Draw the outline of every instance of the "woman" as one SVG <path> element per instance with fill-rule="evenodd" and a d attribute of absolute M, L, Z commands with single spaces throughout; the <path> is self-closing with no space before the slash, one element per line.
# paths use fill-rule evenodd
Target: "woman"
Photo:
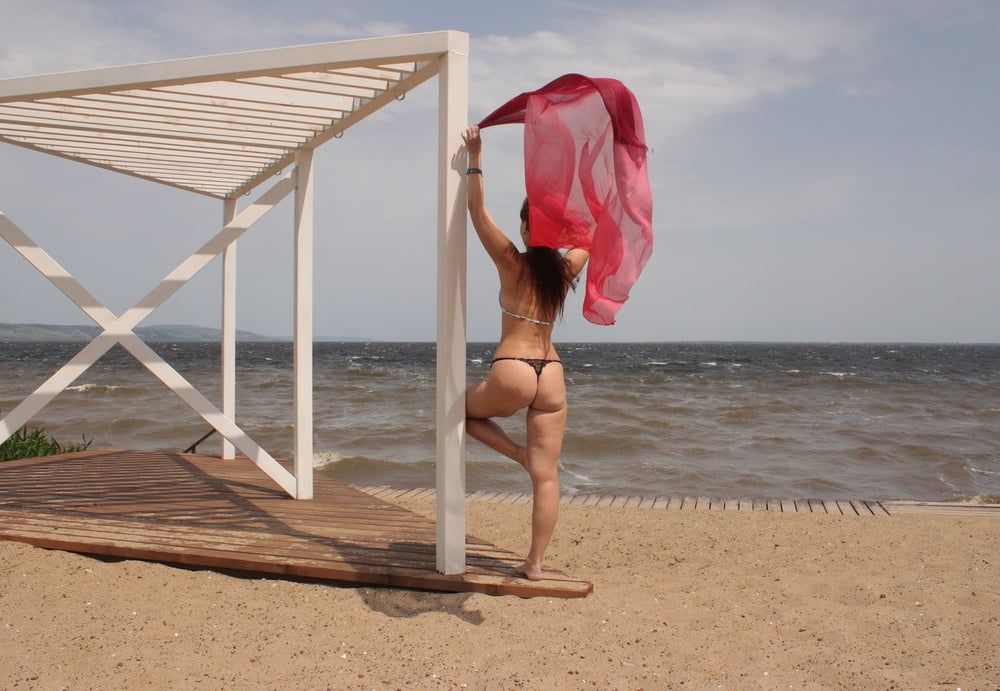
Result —
<path fill-rule="evenodd" d="M 527 250 L 522 254 L 500 229 L 484 206 L 484 187 L 481 167 L 482 143 L 478 127 L 470 127 L 463 134 L 469 155 L 468 204 L 472 220 L 480 240 L 499 271 L 500 287 L 501 334 L 488 379 L 467 390 L 467 430 L 471 436 L 522 465 L 530 475 L 533 487 L 532 542 L 526 561 L 517 571 L 532 580 L 542 579 L 542 558 L 554 531 L 559 505 L 558 465 L 567 415 L 566 395 L 563 367 L 552 341 L 552 328 L 557 316 L 561 315 L 566 295 L 590 256 L 583 249 L 572 249 L 563 256 L 556 249 L 529 246 L 528 203 L 526 199 L 521 211 L 521 237 Z M 523 447 L 514 442 L 491 418 L 509 416 L 527 407 L 527 444 Z"/>

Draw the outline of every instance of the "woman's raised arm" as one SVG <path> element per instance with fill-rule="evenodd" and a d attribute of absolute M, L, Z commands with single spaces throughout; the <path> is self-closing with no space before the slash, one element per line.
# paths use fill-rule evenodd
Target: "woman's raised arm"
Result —
<path fill-rule="evenodd" d="M 564 256 L 571 269 L 572 274 L 574 278 L 580 274 L 589 259 L 589 251 L 579 248 L 572 248 Z"/>
<path fill-rule="evenodd" d="M 467 177 L 468 206 L 473 223 L 480 241 L 498 269 L 507 268 L 514 262 L 518 254 L 516 246 L 501 230 L 485 207 L 484 200 L 484 186 L 482 173 L 474 173 L 470 172 Z M 467 147 L 469 158 L 468 168 L 481 170 L 482 160 L 482 142 L 478 127 L 471 126 L 462 135 Z"/>

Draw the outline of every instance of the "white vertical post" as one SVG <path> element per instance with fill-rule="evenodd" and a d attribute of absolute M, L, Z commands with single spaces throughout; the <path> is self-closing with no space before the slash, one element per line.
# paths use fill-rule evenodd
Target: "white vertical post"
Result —
<path fill-rule="evenodd" d="M 224 249 L 223 260 L 222 299 L 221 371 L 222 393 L 222 411 L 224 416 L 235 422 L 236 416 L 236 354 L 235 350 L 236 312 L 236 240 Z M 226 199 L 223 203 L 223 226 L 227 225 L 235 218 L 237 205 L 236 199 Z M 229 440 L 222 438 L 221 459 L 235 459 L 235 447 Z"/>
<path fill-rule="evenodd" d="M 468 161 L 462 153 L 461 130 L 468 124 L 468 38 L 462 52 L 449 51 L 442 59 L 439 75 L 439 135 L 437 297 L 436 492 L 437 541 L 436 546 L 436 568 L 443 574 L 460 574 L 465 572 L 465 398 L 466 376 L 466 198 L 465 169 Z"/>
<path fill-rule="evenodd" d="M 300 149 L 296 154 L 295 188 L 294 317 L 294 470 L 297 499 L 311 499 L 313 495 L 313 253 L 313 149 Z"/>

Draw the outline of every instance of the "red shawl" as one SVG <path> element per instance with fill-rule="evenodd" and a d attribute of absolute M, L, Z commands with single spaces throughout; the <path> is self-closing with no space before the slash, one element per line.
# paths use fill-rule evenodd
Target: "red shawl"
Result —
<path fill-rule="evenodd" d="M 577 74 L 566 74 L 534 92 L 526 92 L 509 101 L 480 122 L 478 127 L 524 122 L 525 177 L 530 210 L 530 245 L 558 248 L 583 248 L 590 252 L 583 312 L 586 319 L 598 325 L 611 325 L 652 252 L 652 195 L 647 175 L 645 134 L 641 115 L 635 96 L 621 82 L 611 79 L 593 79 Z"/>

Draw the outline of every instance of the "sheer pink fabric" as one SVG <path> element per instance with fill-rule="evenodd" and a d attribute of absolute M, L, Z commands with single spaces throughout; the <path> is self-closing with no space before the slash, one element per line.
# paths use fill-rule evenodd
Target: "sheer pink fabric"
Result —
<path fill-rule="evenodd" d="M 647 172 L 645 134 L 641 115 L 635 96 L 621 82 L 611 79 L 593 79 L 577 74 L 564 75 L 536 91 L 523 93 L 497 109 L 478 124 L 480 128 L 503 124 L 524 123 L 525 178 L 530 209 L 530 244 L 560 248 L 586 248 L 590 254 L 583 311 L 585 318 L 598 325 L 611 325 L 653 250 L 652 199 Z"/>

